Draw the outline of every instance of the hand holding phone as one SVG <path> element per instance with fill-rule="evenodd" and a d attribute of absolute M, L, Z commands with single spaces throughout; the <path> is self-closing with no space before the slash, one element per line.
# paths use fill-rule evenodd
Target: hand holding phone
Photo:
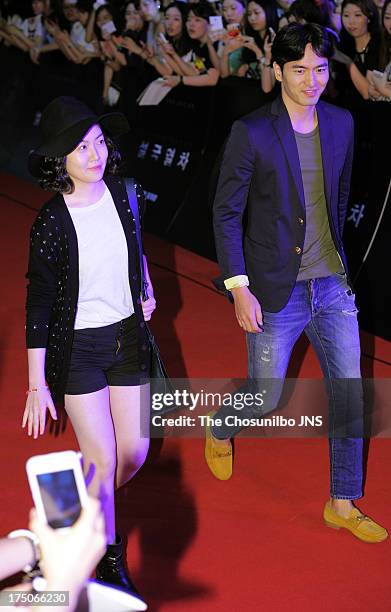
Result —
<path fill-rule="evenodd" d="M 372 70 L 372 76 L 374 80 L 383 80 L 385 76 L 384 72 L 383 72 L 376 70 Z"/>
<path fill-rule="evenodd" d="M 112 34 L 116 32 L 118 30 L 117 29 L 113 21 L 109 21 L 105 23 L 103 23 L 100 27 L 102 36 L 104 40 L 108 40 Z"/>
<path fill-rule="evenodd" d="M 38 537 L 41 556 L 41 564 L 46 584 L 46 590 L 69 590 L 70 602 L 77 599 L 80 591 L 90 576 L 96 564 L 105 552 L 106 544 L 105 525 L 99 502 L 93 498 L 87 497 L 79 519 L 72 527 L 66 530 L 54 530 L 39 519 L 37 511 L 31 510 L 29 527 Z"/>
<path fill-rule="evenodd" d="M 65 451 L 31 457 L 26 463 L 26 468 L 28 479 L 38 518 L 42 523 L 47 524 L 54 529 L 64 529 L 73 525 L 79 517 L 82 509 L 86 504 L 88 496 L 79 456 L 75 451 Z"/>

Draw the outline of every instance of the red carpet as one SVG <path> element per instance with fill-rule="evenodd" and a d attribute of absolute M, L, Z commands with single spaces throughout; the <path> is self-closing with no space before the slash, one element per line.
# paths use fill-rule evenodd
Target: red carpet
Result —
<path fill-rule="evenodd" d="M 129 533 L 128 559 L 135 581 L 153 612 L 227 612 L 329 610 L 384 612 L 390 608 L 391 544 L 368 545 L 360 542 L 346 532 L 337 532 L 324 527 L 321 518 L 323 505 L 328 495 L 328 458 L 326 440 L 249 439 L 239 438 L 236 442 L 234 477 L 227 483 L 215 481 L 203 461 L 203 440 L 169 439 L 153 441 L 148 463 L 134 481 L 119 494 L 121 530 Z M 24 327 L 25 273 L 29 230 L 36 210 L 47 196 L 36 187 L 0 174 L 2 215 L 1 240 L 1 352 L 0 373 L 3 439 L 0 449 L 1 470 L 1 534 L 26 525 L 31 500 L 24 469 L 25 460 L 33 454 L 77 447 L 70 426 L 57 438 L 48 434 L 36 442 L 28 438 L 20 427 L 27 373 L 24 346 Z M 145 240 L 159 307 L 152 324 L 172 376 L 211 377 L 245 377 L 246 361 L 243 337 L 235 322 L 232 307 L 213 288 L 210 279 L 217 275 L 217 265 L 150 236 Z M 388 473 L 391 459 L 391 442 L 385 438 L 371 441 L 367 473 L 366 494 L 359 507 L 391 529 L 391 496 Z M 391 377 L 390 344 L 363 334 L 363 352 L 374 357 L 363 358 L 364 373 L 376 377 Z M 322 377 L 311 350 L 303 342 L 295 353 L 290 374 L 305 377 Z"/>

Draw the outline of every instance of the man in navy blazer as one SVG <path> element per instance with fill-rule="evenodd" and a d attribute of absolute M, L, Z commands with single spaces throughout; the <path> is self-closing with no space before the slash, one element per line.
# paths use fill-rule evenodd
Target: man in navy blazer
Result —
<path fill-rule="evenodd" d="M 214 206 L 214 224 L 217 253 L 226 288 L 233 296 L 237 321 L 247 335 L 249 380 L 259 382 L 264 397 L 262 406 L 246 406 L 239 412 L 232 406 L 221 406 L 207 428 L 205 456 L 212 473 L 221 480 L 229 479 L 232 472 L 232 449 L 230 439 L 243 428 L 241 420 L 268 413 L 277 407 L 292 350 L 300 335 L 305 332 L 316 352 L 325 376 L 329 399 L 330 497 L 324 508 L 324 519 L 327 525 L 336 528 L 344 527 L 361 540 L 368 542 L 380 542 L 387 538 L 387 531 L 357 509 L 351 501 L 362 497 L 363 404 L 360 365 L 360 347 L 357 313 L 342 243 L 342 235 L 348 200 L 353 154 L 353 122 L 349 112 L 319 101 L 329 78 L 328 63 L 333 51 L 332 39 L 327 31 L 318 25 L 293 23 L 278 32 L 272 47 L 273 64 L 270 68 L 281 85 L 281 97 L 234 123 L 224 154 Z"/>

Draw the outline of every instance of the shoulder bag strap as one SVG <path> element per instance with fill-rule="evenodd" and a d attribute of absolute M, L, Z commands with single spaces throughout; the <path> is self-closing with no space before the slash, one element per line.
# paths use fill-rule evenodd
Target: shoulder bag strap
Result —
<path fill-rule="evenodd" d="M 138 244 L 139 249 L 139 259 L 141 287 L 141 292 L 143 301 L 148 300 L 148 294 L 146 290 L 146 285 L 144 269 L 144 264 L 142 244 L 141 233 L 141 227 L 138 204 L 135 185 L 133 179 L 126 178 L 125 183 L 129 204 L 132 211 L 135 223 L 136 232 L 136 236 Z"/>

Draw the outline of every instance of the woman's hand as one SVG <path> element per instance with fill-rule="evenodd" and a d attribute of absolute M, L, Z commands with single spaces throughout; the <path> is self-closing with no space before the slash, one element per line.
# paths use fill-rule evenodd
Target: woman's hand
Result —
<path fill-rule="evenodd" d="M 46 411 L 48 409 L 53 419 L 57 421 L 57 414 L 49 389 L 44 386 L 36 387 L 36 391 L 28 391 L 26 404 L 22 421 L 22 429 L 27 425 L 27 431 L 29 436 L 33 435 L 34 439 L 37 439 L 39 434 L 43 435 L 45 430 L 46 418 Z"/>
<path fill-rule="evenodd" d="M 106 40 L 108 41 L 102 41 L 100 46 L 104 56 L 110 60 L 114 61 L 116 52 L 116 48 L 110 40 Z"/>
<path fill-rule="evenodd" d="M 140 47 L 136 44 L 132 38 L 124 36 L 125 37 L 119 36 L 112 36 L 112 40 L 117 47 L 121 47 L 125 48 L 131 53 L 140 53 Z"/>
<path fill-rule="evenodd" d="M 59 29 L 59 26 L 53 21 L 49 19 L 46 19 L 45 24 L 45 28 L 49 34 L 53 36 L 58 33 Z"/>
<path fill-rule="evenodd" d="M 148 62 L 153 59 L 155 54 L 153 49 L 150 45 L 146 44 L 142 41 L 140 41 L 140 43 L 142 50 L 140 54 L 141 58 Z"/>
<path fill-rule="evenodd" d="M 163 42 L 159 38 L 157 42 L 163 54 L 165 54 L 172 57 L 176 55 L 176 53 L 175 49 L 172 44 L 168 42 Z"/>
<path fill-rule="evenodd" d="M 226 35 L 227 35 L 227 31 L 226 29 L 222 29 L 214 30 L 209 29 L 208 32 L 208 37 L 209 39 L 212 43 L 225 39 Z"/>
<path fill-rule="evenodd" d="M 376 100 L 382 96 L 382 95 L 378 90 L 375 85 L 370 82 L 369 81 L 368 91 L 370 99 L 375 100 Z"/>
<path fill-rule="evenodd" d="M 242 42 L 242 46 L 254 52 L 257 57 L 258 61 L 262 56 L 262 51 L 255 42 L 254 38 L 253 38 L 249 36 L 243 36 L 242 38 L 241 36 Z"/>
<path fill-rule="evenodd" d="M 36 64 L 39 64 L 40 48 L 38 47 L 32 47 L 29 52 L 31 61 Z"/>
<path fill-rule="evenodd" d="M 149 321 L 151 318 L 152 314 L 156 308 L 156 301 L 153 295 L 153 293 L 146 301 L 142 301 L 142 307 L 144 319 L 145 321 Z"/>
<path fill-rule="evenodd" d="M 244 38 L 247 38 L 240 35 L 234 38 L 230 37 L 227 34 L 224 38 L 225 45 L 224 50 L 225 52 L 230 53 L 236 50 L 245 46 L 244 43 Z"/>
<path fill-rule="evenodd" d="M 181 81 L 181 77 L 178 75 L 167 75 L 163 77 L 163 80 L 162 85 L 167 87 L 171 87 L 172 88 L 178 85 Z"/>
<path fill-rule="evenodd" d="M 274 39 L 276 35 L 276 34 L 272 28 L 269 28 L 269 34 L 266 38 L 264 44 L 264 52 L 265 56 L 266 64 L 271 64 L 272 54 L 272 47 Z"/>
<path fill-rule="evenodd" d="M 245 77 L 249 69 L 249 65 L 247 64 L 242 64 L 237 71 L 236 76 L 239 77 Z"/>

